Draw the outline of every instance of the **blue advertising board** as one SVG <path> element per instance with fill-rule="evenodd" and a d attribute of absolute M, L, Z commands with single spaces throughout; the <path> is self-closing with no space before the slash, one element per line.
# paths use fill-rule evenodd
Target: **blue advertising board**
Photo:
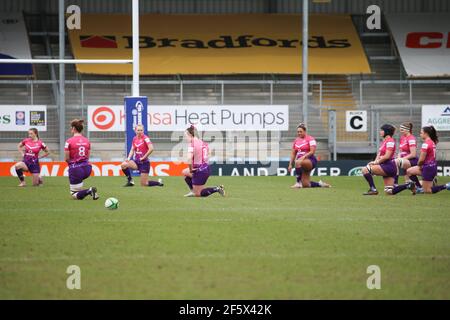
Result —
<path fill-rule="evenodd" d="M 147 123 L 147 107 L 148 99 L 144 95 L 139 97 L 125 97 L 124 106 L 125 104 L 125 115 L 126 119 L 125 123 L 126 141 L 126 156 L 127 156 L 132 146 L 132 142 L 135 135 L 134 128 L 139 124 L 144 126 L 144 133 L 146 136 L 148 132 Z M 137 172 L 133 172 L 133 174 L 137 174 Z"/>

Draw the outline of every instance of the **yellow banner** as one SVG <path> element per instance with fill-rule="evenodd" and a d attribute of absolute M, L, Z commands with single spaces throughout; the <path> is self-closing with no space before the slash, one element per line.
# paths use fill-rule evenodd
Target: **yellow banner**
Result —
<path fill-rule="evenodd" d="M 300 15 L 268 14 L 210 15 L 169 15 L 148 14 L 140 16 L 140 75 L 187 74 L 299 74 L 302 70 L 301 65 L 302 55 L 301 36 L 302 24 Z M 309 73 L 314 74 L 346 74 L 371 73 L 370 68 L 359 38 L 349 15 L 310 15 L 309 38 Z M 68 31 L 75 59 L 132 59 L 131 15 L 96 15 L 82 14 L 81 29 Z M 79 73 L 114 75 L 132 75 L 132 65 L 92 65 L 84 64 L 76 66 Z"/>

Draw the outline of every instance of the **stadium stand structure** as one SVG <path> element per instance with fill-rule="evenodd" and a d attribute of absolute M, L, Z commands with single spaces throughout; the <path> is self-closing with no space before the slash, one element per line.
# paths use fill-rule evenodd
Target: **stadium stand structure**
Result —
<path fill-rule="evenodd" d="M 441 104 L 450 102 L 450 84 L 430 83 L 413 84 L 411 96 L 409 83 L 379 83 L 380 80 L 405 80 L 406 76 L 388 30 L 382 30 L 377 34 L 367 35 L 361 26 L 361 21 L 357 15 L 354 21 L 373 72 L 371 75 L 344 75 L 310 76 L 311 81 L 322 81 L 322 95 L 320 95 L 320 85 L 312 84 L 309 91 L 310 97 L 309 121 L 310 133 L 319 140 L 319 158 L 328 159 L 330 154 L 328 142 L 328 109 L 337 110 L 338 128 L 337 133 L 338 153 L 352 153 L 354 157 L 360 154 L 371 154 L 376 150 L 368 134 L 354 133 L 345 133 L 344 120 L 346 110 L 365 109 L 369 110 L 371 106 L 394 105 L 403 106 L 404 110 L 382 113 L 380 120 L 395 123 L 411 120 L 416 126 L 420 126 L 420 112 L 413 112 L 407 106 L 413 104 L 432 103 Z M 290 131 L 282 132 L 279 141 L 281 149 L 281 158 L 288 158 L 296 126 L 302 120 L 301 111 L 302 94 L 300 85 L 281 85 L 276 81 L 285 80 L 300 80 L 301 76 L 249 75 L 236 76 L 172 77 L 141 77 L 141 80 L 176 80 L 180 81 L 199 80 L 266 80 L 273 81 L 273 92 L 271 101 L 270 84 L 228 84 L 224 86 L 224 101 L 222 101 L 221 85 L 217 82 L 209 84 L 184 84 L 181 99 L 180 84 L 141 84 L 141 95 L 147 95 L 151 104 L 229 104 L 288 104 L 290 109 Z M 130 84 L 97 84 L 85 83 L 83 93 L 80 83 L 72 84 L 72 80 L 95 81 L 110 81 L 125 80 L 130 81 L 130 77 L 122 77 L 83 75 L 77 73 L 74 65 L 66 65 L 66 122 L 75 117 L 86 118 L 87 105 L 123 104 L 123 97 L 130 94 Z M 48 131 L 42 134 L 42 138 L 49 142 L 51 149 L 57 150 L 58 125 L 56 103 L 56 89 L 51 83 L 30 85 L 12 81 L 8 84 L 1 83 L 0 104 L 44 104 L 49 106 L 48 119 Z M 90 137 L 94 144 L 93 149 L 94 156 L 103 160 L 119 158 L 124 155 L 123 145 L 124 133 L 91 133 Z M 57 56 L 58 48 L 55 36 L 32 35 L 37 31 L 43 32 L 41 27 L 36 29 L 35 16 L 30 17 L 26 16 L 31 42 L 32 57 Z M 171 150 L 174 143 L 171 139 L 172 134 L 165 132 L 150 132 L 151 137 L 158 145 L 154 155 L 162 159 L 169 159 Z M 3 132 L 1 139 L 2 148 L 0 158 L 10 158 L 16 148 L 16 143 L 24 134 L 12 132 Z M 42 64 L 35 66 L 35 80 L 58 80 L 58 68 Z M 54 32 L 58 29 L 54 16 L 45 16 L 50 32 Z M 66 54 L 71 58 L 71 48 L 67 45 Z M 257 142 L 249 142 L 251 148 L 257 148 Z M 244 146 L 246 142 L 242 141 L 240 145 Z"/>

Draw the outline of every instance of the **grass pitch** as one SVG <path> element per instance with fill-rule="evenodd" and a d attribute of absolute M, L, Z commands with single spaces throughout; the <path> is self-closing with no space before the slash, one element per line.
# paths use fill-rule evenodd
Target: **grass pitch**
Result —
<path fill-rule="evenodd" d="M 332 189 L 291 190 L 289 186 L 295 181 L 290 177 L 211 177 L 208 185 L 223 183 L 228 193 L 225 199 L 216 194 L 208 198 L 183 198 L 187 186 L 181 177 L 165 178 L 166 187 L 143 187 L 123 188 L 124 178 L 90 178 L 85 183 L 98 186 L 101 200 L 74 201 L 70 199 L 67 178 L 46 178 L 44 188 L 18 188 L 16 178 L 0 178 L 0 299 L 294 299 L 450 299 L 450 192 L 445 191 L 433 196 L 418 195 L 413 197 L 408 190 L 396 196 L 362 197 L 368 186 L 361 177 L 324 178 L 334 185 Z M 66 270 L 69 265 L 78 265 L 81 269 L 81 290 L 66 289 Z M 378 265 L 381 270 L 381 290 L 369 290 L 366 286 L 368 265 Z M 108 212 L 103 206 L 107 196 L 120 199 L 120 209 Z M 379 178 L 376 185 L 382 190 L 382 184 Z M 441 183 L 450 179 L 439 178 Z"/>

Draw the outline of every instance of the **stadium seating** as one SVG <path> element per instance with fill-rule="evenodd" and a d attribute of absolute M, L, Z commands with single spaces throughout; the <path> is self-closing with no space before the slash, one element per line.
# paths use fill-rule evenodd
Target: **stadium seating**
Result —
<path fill-rule="evenodd" d="M 362 152 L 368 148 L 368 134 L 345 133 L 344 120 L 345 110 L 360 109 L 367 109 L 371 106 L 388 105 L 409 105 L 411 98 L 408 84 L 376 83 L 380 80 L 404 80 L 405 76 L 400 60 L 388 36 L 378 41 L 362 36 L 361 40 L 369 60 L 373 74 L 364 76 L 360 75 L 346 76 L 311 76 L 312 81 L 322 81 L 322 96 L 320 96 L 319 85 L 314 84 L 310 86 L 310 104 L 309 121 L 310 131 L 319 141 L 319 153 L 323 159 L 328 159 L 330 151 L 328 147 L 328 109 L 337 109 L 338 129 L 338 141 L 340 146 L 353 148 L 354 152 Z M 217 84 L 184 84 L 181 102 L 185 104 L 238 104 L 244 101 L 248 104 L 270 104 L 270 86 L 266 84 L 228 84 L 224 86 L 224 101 L 221 101 L 221 86 Z M 282 132 L 280 140 L 281 157 L 288 156 L 296 125 L 302 120 L 301 111 L 302 94 L 300 85 L 278 85 L 276 80 L 299 80 L 299 76 L 234 76 L 220 77 L 207 76 L 203 77 L 183 77 L 183 80 L 274 80 L 273 91 L 273 104 L 290 104 L 290 131 Z M 16 84 L 12 82 L 7 84 L 1 83 L 0 104 L 44 104 L 49 106 L 48 119 L 48 132 L 40 134 L 56 151 L 58 138 L 56 102 L 51 84 L 35 84 L 32 89 L 28 84 Z M 66 88 L 66 121 L 76 117 L 86 118 L 86 105 L 91 104 L 122 104 L 124 96 L 130 94 L 130 86 L 122 84 L 84 84 L 83 103 L 80 83 L 75 84 L 67 83 Z M 430 83 L 413 84 L 412 104 L 432 103 L 441 104 L 450 102 L 450 84 Z M 141 84 L 141 93 L 148 96 L 151 104 L 180 104 L 180 84 Z M 124 138 L 123 133 L 91 133 L 90 137 L 94 143 L 103 142 L 110 148 L 108 152 L 98 148 L 95 156 L 103 160 L 123 157 L 124 152 L 121 143 Z M 159 143 L 154 155 L 163 159 L 171 159 L 170 151 L 173 144 L 170 140 L 171 134 L 166 132 L 150 132 L 151 137 Z M 74 65 L 65 65 L 66 80 L 131 80 L 128 78 L 77 74 Z M 14 150 L 16 141 L 23 136 L 19 133 L 3 132 L 1 142 L 3 146 L 0 158 L 7 157 L 10 150 Z M 50 53 L 38 37 L 32 37 L 31 51 L 33 56 L 56 55 L 59 46 L 52 44 Z M 404 112 L 390 113 L 385 120 L 391 122 L 401 122 L 409 119 L 416 125 L 420 125 L 420 112 Z M 40 64 L 35 66 L 36 80 L 51 80 L 50 66 Z M 141 77 L 141 80 L 177 80 L 173 77 Z M 360 93 L 360 81 L 373 82 L 364 84 Z M 52 16 L 49 23 L 51 27 L 56 25 Z M 361 29 L 358 20 L 354 19 L 357 29 Z M 70 46 L 66 46 L 66 52 L 71 55 Z M 58 67 L 53 68 L 58 78 Z"/>

